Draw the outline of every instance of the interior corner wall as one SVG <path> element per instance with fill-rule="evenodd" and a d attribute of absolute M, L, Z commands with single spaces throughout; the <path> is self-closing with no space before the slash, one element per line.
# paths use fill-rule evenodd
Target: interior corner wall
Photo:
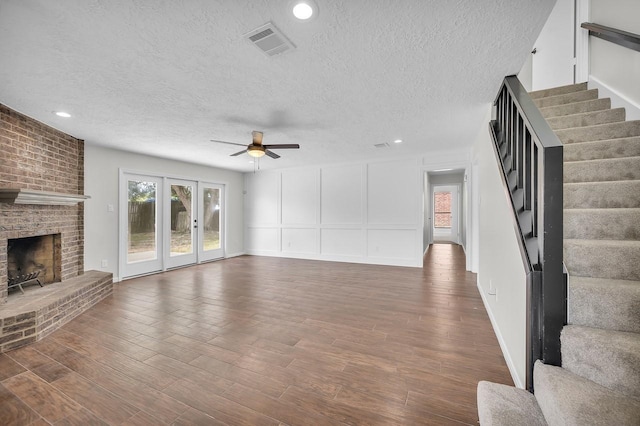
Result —
<path fill-rule="evenodd" d="M 640 84 L 638 80 L 640 73 L 640 52 L 635 51 L 595 37 L 589 37 L 590 84 L 593 80 L 597 85 L 603 86 L 632 105 L 636 110 L 640 108 Z M 636 0 L 591 0 L 590 8 L 591 22 L 640 35 L 640 2 Z M 620 106 L 629 107 L 623 103 L 616 105 L 612 96 L 612 106 L 616 107 Z M 630 117 L 627 110 L 628 119 L 640 119 L 637 115 Z"/>
<path fill-rule="evenodd" d="M 478 165 L 478 195 L 477 200 L 479 212 L 479 254 L 478 287 L 512 376 L 516 386 L 523 388 L 525 383 L 526 365 L 526 273 L 520 253 L 512 219 L 511 206 L 503 186 L 488 129 L 481 131 L 473 147 L 473 162 Z M 490 121 L 490 111 L 487 111 L 486 122 Z"/>
<path fill-rule="evenodd" d="M 225 184 L 226 198 L 227 202 L 225 220 L 226 238 L 225 257 L 244 253 L 243 236 L 244 229 L 243 216 L 243 173 L 144 155 L 85 144 L 85 193 L 92 197 L 85 204 L 85 270 L 102 270 L 114 273 L 114 281 L 120 279 L 118 268 L 118 237 L 119 233 L 118 208 L 119 169 L 160 176 L 167 176 Z M 107 267 L 102 267 L 102 260 L 107 260 Z M 113 211 L 109 211 L 108 206 L 114 206 Z"/>
<path fill-rule="evenodd" d="M 245 175 L 246 207 L 245 247 L 248 254 L 283 257 L 418 267 L 422 267 L 422 177 L 417 160 L 413 158 L 389 161 L 319 166 L 265 171 Z"/>

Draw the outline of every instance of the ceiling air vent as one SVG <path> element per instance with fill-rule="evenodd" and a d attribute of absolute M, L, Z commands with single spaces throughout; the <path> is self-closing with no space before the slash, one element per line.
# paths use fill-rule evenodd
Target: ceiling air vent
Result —
<path fill-rule="evenodd" d="M 244 35 L 244 37 L 257 47 L 268 56 L 274 56 L 296 48 L 295 47 L 292 42 L 277 29 L 273 23 L 270 22 L 257 28 Z"/>
<path fill-rule="evenodd" d="M 391 146 L 387 143 L 377 143 L 379 144 L 374 144 L 374 147 L 379 149 L 388 148 Z"/>

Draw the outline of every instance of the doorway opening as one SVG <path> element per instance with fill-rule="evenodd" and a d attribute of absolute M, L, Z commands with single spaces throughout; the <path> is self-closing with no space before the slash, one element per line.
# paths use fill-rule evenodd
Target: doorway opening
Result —
<path fill-rule="evenodd" d="M 448 242 L 459 244 L 460 239 L 459 230 L 459 193 L 458 186 L 454 185 L 448 185 L 442 186 L 434 184 L 432 196 L 433 213 L 432 230 L 434 243 Z"/>

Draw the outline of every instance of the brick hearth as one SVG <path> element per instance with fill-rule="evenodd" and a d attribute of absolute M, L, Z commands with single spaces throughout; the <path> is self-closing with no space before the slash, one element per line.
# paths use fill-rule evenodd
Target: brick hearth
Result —
<path fill-rule="evenodd" d="M 0 351 L 37 340 L 111 293 L 111 275 L 93 271 L 84 275 L 84 207 L 82 202 L 71 205 L 52 205 L 0 203 Z M 0 188 L 18 188 L 82 196 L 84 191 L 84 142 L 41 123 L 0 104 Z M 61 253 L 58 278 L 62 282 L 28 290 L 27 295 L 13 294 L 8 298 L 7 248 L 9 239 L 38 236 L 59 233 Z M 33 296 L 39 289 L 50 293 L 45 297 Z M 29 300 L 29 296 L 39 300 L 36 308 Z"/>

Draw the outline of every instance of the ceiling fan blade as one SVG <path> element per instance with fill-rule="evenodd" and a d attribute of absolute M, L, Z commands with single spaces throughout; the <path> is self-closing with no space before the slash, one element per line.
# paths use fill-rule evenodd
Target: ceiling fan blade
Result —
<path fill-rule="evenodd" d="M 298 149 L 300 148 L 299 144 L 279 144 L 275 145 L 262 145 L 267 149 Z"/>
<path fill-rule="evenodd" d="M 218 140 L 209 140 L 212 142 L 227 144 L 232 145 L 242 146 L 246 146 L 246 144 L 242 144 L 230 142 Z"/>
<path fill-rule="evenodd" d="M 244 149 L 240 151 L 230 155 L 231 156 L 236 156 L 246 153 L 247 151 L 248 150 Z"/>
<path fill-rule="evenodd" d="M 258 131 L 254 131 L 252 132 L 253 140 L 253 144 L 256 145 L 262 145 L 263 136 L 263 132 Z"/>
<path fill-rule="evenodd" d="M 265 149 L 265 154 L 269 156 L 270 157 L 275 159 L 280 158 L 280 155 L 277 154 L 267 149 Z"/>

